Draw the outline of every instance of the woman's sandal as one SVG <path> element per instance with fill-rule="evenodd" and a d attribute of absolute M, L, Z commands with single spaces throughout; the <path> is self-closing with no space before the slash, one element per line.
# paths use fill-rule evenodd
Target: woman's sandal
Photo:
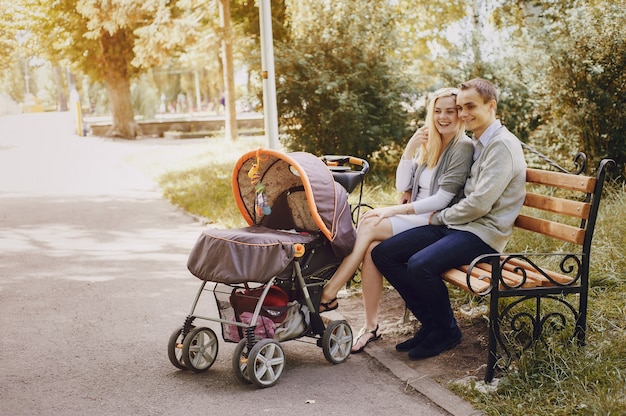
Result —
<path fill-rule="evenodd" d="M 369 343 L 380 339 L 382 335 L 378 333 L 379 325 L 377 325 L 375 329 L 371 330 L 371 329 L 365 327 L 361 328 L 357 336 L 356 341 L 353 345 L 354 348 L 354 345 L 358 344 L 359 340 L 364 336 L 370 334 L 373 336 L 368 338 L 364 345 L 357 349 L 352 349 L 351 350 L 351 354 L 361 353 Z"/>
<path fill-rule="evenodd" d="M 331 300 L 327 302 L 321 302 L 320 305 L 319 312 L 317 313 L 322 313 L 330 311 L 337 309 L 339 305 L 336 297 Z M 333 305 L 334 303 L 334 306 L 330 306 Z"/>

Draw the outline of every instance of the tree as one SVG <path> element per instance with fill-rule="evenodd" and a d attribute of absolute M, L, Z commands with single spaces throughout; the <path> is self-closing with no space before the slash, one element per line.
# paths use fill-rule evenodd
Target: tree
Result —
<path fill-rule="evenodd" d="M 3 17 L 3 21 L 0 27 L 0 56 L 7 57 L 11 57 L 16 51 L 18 47 L 18 42 L 17 35 L 21 25 L 19 23 L 21 17 L 23 17 L 23 12 L 19 6 L 8 2 L 2 2 L 0 5 L 0 13 Z M 8 59 L 2 59 L 0 62 L 0 73 L 4 74 L 9 68 L 11 66 L 12 60 Z"/>
<path fill-rule="evenodd" d="M 230 0 L 220 0 L 220 22 L 222 31 L 221 35 L 222 41 L 222 56 L 225 92 L 224 102 L 225 108 L 225 126 L 226 136 L 232 140 L 236 140 L 238 135 L 237 128 L 235 102 L 235 92 L 234 73 L 232 45 L 233 41 L 233 35 L 231 27 Z"/>
<path fill-rule="evenodd" d="M 163 61 L 166 54 L 172 51 L 180 52 L 184 46 L 195 41 L 201 26 L 201 19 L 207 12 L 206 3 L 198 0 L 183 0 L 168 2 L 156 0 L 114 0 L 106 2 L 95 0 L 57 0 L 51 3 L 46 0 L 36 0 L 31 7 L 31 14 L 39 18 L 34 19 L 29 29 L 38 35 L 43 50 L 47 51 L 49 59 L 54 62 L 66 62 L 74 71 L 88 75 L 91 81 L 104 83 L 107 92 L 113 123 L 107 135 L 134 139 L 141 131 L 134 118 L 134 112 L 131 99 L 131 81 L 146 70 Z"/>
<path fill-rule="evenodd" d="M 359 8 L 350 3 L 329 1 L 315 2 L 292 0 L 287 3 L 287 15 L 289 19 L 290 39 L 276 45 L 277 100 L 284 133 L 282 140 L 289 149 L 308 151 L 316 154 L 327 153 L 351 154 L 369 158 L 376 150 L 405 138 L 407 134 L 407 113 L 404 106 L 412 93 L 399 61 L 391 56 L 395 46 L 393 15 L 386 1 L 359 2 Z"/>
<path fill-rule="evenodd" d="M 35 4 L 36 12 L 40 17 L 30 28 L 38 37 L 52 62 L 67 62 L 76 71 L 88 75 L 93 82 L 104 82 L 111 106 L 113 124 L 107 135 L 130 138 L 136 137 L 140 130 L 134 119 L 134 114 L 130 98 L 130 80 L 139 72 L 129 64 L 134 57 L 133 48 L 135 38 L 133 30 L 142 13 L 136 2 L 126 2 L 124 7 L 114 2 L 103 3 L 92 0 L 61 0 L 51 3 L 45 0 L 38 0 Z"/>
<path fill-rule="evenodd" d="M 567 11 L 564 19 L 560 19 L 554 34 L 561 35 L 558 42 L 550 42 L 552 57 L 546 79 L 546 88 L 549 92 L 544 103 L 550 114 L 546 124 L 551 128 L 561 127 L 561 138 L 573 137 L 583 151 L 587 152 L 593 167 L 601 158 L 608 157 L 615 159 L 623 174 L 626 167 L 626 121 L 624 117 L 626 110 L 626 34 L 623 30 L 623 26 L 626 22 L 626 6 L 624 2 L 600 1 L 594 6 L 581 1 L 580 6 Z"/>
<path fill-rule="evenodd" d="M 589 158 L 589 165 L 595 167 L 601 158 L 608 157 L 615 159 L 623 175 L 626 171 L 626 144 L 623 139 L 626 135 L 626 121 L 623 116 L 626 111 L 626 35 L 622 29 L 626 21 L 626 2 L 603 0 L 586 1 L 544 0 L 530 3 L 522 2 L 509 5 L 508 13 L 526 36 L 517 38 L 517 65 L 528 67 L 526 82 L 530 89 L 536 121 L 530 140 L 550 155 L 570 160 L 572 155 L 579 151 L 585 152 Z"/>

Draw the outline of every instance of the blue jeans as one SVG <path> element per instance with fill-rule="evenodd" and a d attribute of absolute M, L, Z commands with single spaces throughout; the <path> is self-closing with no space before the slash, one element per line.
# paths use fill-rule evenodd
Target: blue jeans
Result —
<path fill-rule="evenodd" d="M 447 287 L 440 276 L 446 270 L 470 263 L 476 257 L 483 254 L 493 254 L 497 252 L 475 235 L 469 232 L 450 229 L 444 226 L 428 225 L 405 231 L 382 242 L 374 248 L 371 254 L 374 262 L 378 269 L 400 294 L 406 303 L 407 308 L 412 312 L 425 328 L 447 330 L 457 326 L 450 303 Z"/>

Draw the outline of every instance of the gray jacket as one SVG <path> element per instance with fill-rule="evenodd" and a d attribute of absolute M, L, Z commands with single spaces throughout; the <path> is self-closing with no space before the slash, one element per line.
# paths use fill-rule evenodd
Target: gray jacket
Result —
<path fill-rule="evenodd" d="M 463 187 L 466 181 L 472 162 L 472 156 L 474 151 L 474 147 L 470 138 L 465 135 L 450 142 L 443 152 L 433 174 L 430 195 L 435 195 L 440 188 L 456 195 L 452 202 L 456 202 L 463 194 Z M 418 165 L 412 160 L 403 159 L 399 163 L 396 174 L 396 188 L 401 192 L 412 190 L 411 201 L 415 201 L 417 196 L 419 179 L 421 174 L 427 165 Z"/>
<path fill-rule="evenodd" d="M 517 138 L 502 125 L 495 133 L 484 150 L 473 164 L 464 189 L 465 197 L 456 204 L 436 213 L 431 219 L 431 223 L 437 225 L 445 225 L 451 228 L 471 232 L 476 235 L 499 253 L 503 250 L 512 233 L 514 222 L 520 211 L 525 198 L 526 164 L 521 146 Z"/>

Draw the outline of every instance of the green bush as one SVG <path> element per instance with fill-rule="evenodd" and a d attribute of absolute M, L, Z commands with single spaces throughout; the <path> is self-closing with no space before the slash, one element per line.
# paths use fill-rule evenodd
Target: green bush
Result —
<path fill-rule="evenodd" d="M 316 154 L 347 154 L 369 159 L 375 152 L 406 138 L 408 133 L 406 103 L 412 96 L 411 89 L 403 74 L 400 62 L 392 57 L 394 43 L 392 14 L 378 3 L 363 2 L 358 9 L 339 4 L 321 4 L 313 3 L 305 6 L 315 11 L 316 21 L 298 22 L 304 26 L 292 35 L 292 40 L 276 45 L 277 89 L 277 98 L 281 124 L 284 128 L 281 139 L 286 149 L 307 151 Z"/>

